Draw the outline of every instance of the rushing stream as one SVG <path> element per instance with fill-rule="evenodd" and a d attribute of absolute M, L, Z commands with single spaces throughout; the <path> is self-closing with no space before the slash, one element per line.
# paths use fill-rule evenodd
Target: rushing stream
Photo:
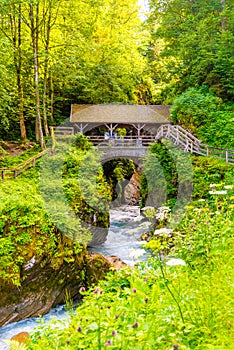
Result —
<path fill-rule="evenodd" d="M 140 236 L 149 229 L 151 223 L 144 221 L 140 214 L 139 206 L 123 206 L 116 208 L 110 210 L 110 228 L 106 242 L 99 246 L 88 249 L 93 252 L 100 253 L 106 256 L 112 255 L 117 256 L 128 265 L 133 266 L 135 262 L 147 260 L 147 252 L 141 247 Z M 9 325 L 0 328 L 0 350 L 8 349 L 8 346 L 4 344 L 1 340 L 10 338 L 17 333 L 25 331 L 30 332 L 33 328 L 39 324 L 40 318 L 31 318 L 18 322 L 9 324 Z M 52 317 L 56 317 L 60 319 L 66 317 L 66 311 L 64 306 L 59 306 L 43 317 L 46 322 Z"/>
<path fill-rule="evenodd" d="M 90 251 L 103 254 L 105 256 L 109 256 L 111 255 L 118 256 L 122 261 L 131 266 L 133 266 L 136 261 L 143 261 L 147 259 L 147 254 L 145 250 L 141 246 L 140 236 L 149 229 L 150 223 L 146 221 L 143 221 L 143 217 L 140 215 L 140 211 L 139 207 L 135 206 L 129 206 L 125 205 L 114 209 L 111 209 L 110 214 L 110 226 L 107 239 L 104 243 L 96 247 L 90 248 Z"/>

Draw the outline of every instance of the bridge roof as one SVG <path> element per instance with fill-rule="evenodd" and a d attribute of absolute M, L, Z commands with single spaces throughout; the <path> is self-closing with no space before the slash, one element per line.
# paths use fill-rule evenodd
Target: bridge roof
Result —
<path fill-rule="evenodd" d="M 169 116 L 170 116 L 170 106 L 158 105 L 127 105 L 121 104 L 95 105 L 73 104 L 71 107 L 70 121 L 73 123 L 107 123 L 105 124 L 113 123 L 130 124 L 135 123 L 152 124 L 171 123 L 172 121 Z"/>

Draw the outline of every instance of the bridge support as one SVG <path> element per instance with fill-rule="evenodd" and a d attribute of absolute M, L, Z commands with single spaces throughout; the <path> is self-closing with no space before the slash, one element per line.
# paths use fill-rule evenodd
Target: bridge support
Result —
<path fill-rule="evenodd" d="M 119 125 L 117 124 L 114 125 L 114 127 L 112 123 L 110 125 L 106 124 L 104 124 L 108 129 L 110 132 L 110 137 L 114 136 L 113 135 L 113 133 L 114 129 Z"/>

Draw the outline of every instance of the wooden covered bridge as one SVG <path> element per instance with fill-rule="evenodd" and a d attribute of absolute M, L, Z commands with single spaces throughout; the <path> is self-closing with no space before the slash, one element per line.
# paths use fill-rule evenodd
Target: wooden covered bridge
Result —
<path fill-rule="evenodd" d="M 169 139 L 177 146 L 184 151 L 204 156 L 212 156 L 216 158 L 220 158 L 230 163 L 234 164 L 234 150 L 213 147 L 204 144 L 190 133 L 177 125 L 172 125 L 172 121 L 170 117 L 170 106 L 158 105 L 123 105 L 119 104 L 99 105 L 78 105 L 76 104 L 71 106 L 70 123 L 68 127 L 62 126 L 53 128 L 55 135 L 63 136 L 80 132 L 87 136 L 92 143 L 100 148 L 104 154 L 102 159 L 107 160 L 115 158 L 145 158 L 149 144 L 164 138 Z"/>
<path fill-rule="evenodd" d="M 221 159 L 229 163 L 234 164 L 234 150 L 213 147 L 206 145 L 187 131 L 177 125 L 172 125 L 172 121 L 170 118 L 170 106 L 154 105 L 118 105 L 71 105 L 71 111 L 69 125 L 56 127 L 51 127 L 52 131 L 56 137 L 70 135 L 79 132 L 88 137 L 91 142 L 102 150 L 103 154 L 103 162 L 116 158 L 123 158 L 138 159 L 145 158 L 148 151 L 149 144 L 162 139 L 169 139 L 177 146 L 185 152 L 188 152 L 203 156 L 210 156 Z M 0 175 L 2 180 L 12 177 L 15 178 L 22 173 L 35 165 L 37 160 L 49 150 L 46 150 L 11 169 L 6 168 L 0 169 Z"/>

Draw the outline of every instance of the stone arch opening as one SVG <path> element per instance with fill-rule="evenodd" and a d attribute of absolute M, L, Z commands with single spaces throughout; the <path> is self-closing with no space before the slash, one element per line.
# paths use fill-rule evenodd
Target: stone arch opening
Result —
<path fill-rule="evenodd" d="M 142 171 L 142 160 L 128 158 L 124 158 L 116 157 L 116 158 L 105 160 L 102 164 L 104 174 L 112 190 L 112 198 L 111 207 L 114 207 L 122 205 L 139 205 L 140 201 L 140 178 Z"/>

